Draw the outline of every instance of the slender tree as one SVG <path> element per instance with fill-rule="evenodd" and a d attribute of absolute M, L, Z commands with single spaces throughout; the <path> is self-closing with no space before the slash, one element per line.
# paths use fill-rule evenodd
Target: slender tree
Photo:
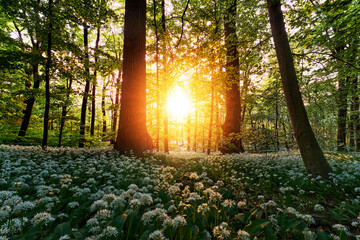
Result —
<path fill-rule="evenodd" d="M 119 127 L 115 147 L 120 153 L 128 152 L 132 151 L 137 154 L 140 154 L 147 150 L 153 149 L 153 142 L 146 128 L 146 64 L 145 60 L 146 42 L 146 0 L 125 0 L 125 7 L 124 41 L 123 60 L 123 79 L 122 88 Z"/>
<path fill-rule="evenodd" d="M 85 88 L 83 96 L 81 111 L 80 128 L 80 138 L 79 147 L 81 148 L 85 146 L 85 134 L 86 114 L 87 103 L 90 87 L 90 73 L 88 43 L 88 26 L 86 22 L 87 21 L 84 21 L 83 26 L 83 36 L 84 40 L 85 56 L 84 62 L 85 68 L 85 80 L 86 78 L 85 84 Z"/>
<path fill-rule="evenodd" d="M 52 53 L 51 55 L 52 47 L 52 31 L 53 25 L 52 21 L 53 5 L 53 0 L 49 0 L 48 5 L 48 20 L 49 28 L 48 26 L 47 47 L 47 58 L 45 68 L 45 97 L 46 95 L 45 107 L 43 131 L 42 147 L 44 150 L 47 146 L 48 138 L 48 125 L 49 121 L 50 101 L 50 71 L 52 59 Z"/>
<path fill-rule="evenodd" d="M 320 176 L 327 178 L 329 174 L 332 170 L 324 156 L 324 155 L 315 137 L 309 122 L 300 91 L 295 70 L 294 63 L 285 27 L 280 0 L 267 0 L 267 4 L 272 34 L 275 46 L 276 53 L 279 65 L 284 93 L 295 137 L 297 143 L 303 160 L 308 173 L 314 176 Z"/>

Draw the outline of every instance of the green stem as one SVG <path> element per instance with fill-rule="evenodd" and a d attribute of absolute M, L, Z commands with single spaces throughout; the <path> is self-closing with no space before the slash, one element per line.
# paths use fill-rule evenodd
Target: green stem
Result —
<path fill-rule="evenodd" d="M 130 235 L 131 228 L 134 216 L 134 214 L 132 214 L 130 219 L 127 235 L 126 240 L 128 240 Z"/>

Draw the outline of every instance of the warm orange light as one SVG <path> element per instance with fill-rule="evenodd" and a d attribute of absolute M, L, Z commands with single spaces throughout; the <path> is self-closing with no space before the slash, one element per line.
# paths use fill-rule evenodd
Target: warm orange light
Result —
<path fill-rule="evenodd" d="M 169 115 L 179 121 L 183 120 L 190 114 L 191 108 L 191 102 L 189 98 L 185 92 L 179 87 L 175 87 L 169 94 L 168 98 L 167 99 L 167 108 Z"/>

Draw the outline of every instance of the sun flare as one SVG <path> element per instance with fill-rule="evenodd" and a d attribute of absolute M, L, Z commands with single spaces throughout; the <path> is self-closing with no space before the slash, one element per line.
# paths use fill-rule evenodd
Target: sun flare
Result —
<path fill-rule="evenodd" d="M 166 104 L 169 115 L 177 120 L 182 120 L 190 114 L 191 108 L 191 102 L 187 94 L 179 87 L 175 87 L 173 91 L 171 91 L 167 99 L 167 103 Z"/>

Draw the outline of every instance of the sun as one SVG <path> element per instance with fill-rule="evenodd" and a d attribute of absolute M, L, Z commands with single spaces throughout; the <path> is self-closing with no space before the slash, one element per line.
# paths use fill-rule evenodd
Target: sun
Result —
<path fill-rule="evenodd" d="M 167 100 L 166 104 L 169 115 L 179 121 L 184 119 L 190 114 L 191 108 L 191 102 L 189 98 L 185 92 L 179 87 L 175 87 L 170 93 L 167 99 Z"/>

